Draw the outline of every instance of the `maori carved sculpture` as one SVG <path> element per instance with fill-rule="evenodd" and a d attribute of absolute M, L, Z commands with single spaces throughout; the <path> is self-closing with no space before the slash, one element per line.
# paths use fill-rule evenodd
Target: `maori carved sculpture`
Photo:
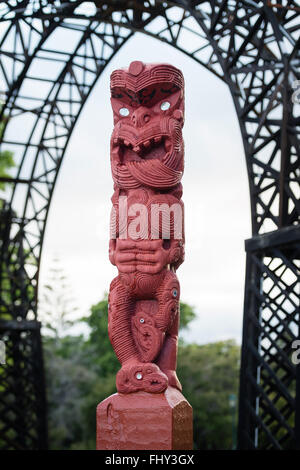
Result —
<path fill-rule="evenodd" d="M 163 392 L 169 385 L 181 390 L 181 386 L 176 374 L 177 343 L 178 339 L 180 286 L 175 272 L 184 259 L 184 240 L 182 190 L 181 180 L 184 167 L 184 149 L 182 135 L 184 119 L 184 81 L 181 71 L 169 64 L 145 64 L 134 60 L 127 69 L 114 70 L 111 76 L 111 102 L 114 119 L 114 127 L 111 139 L 111 166 L 115 192 L 112 197 L 111 234 L 109 255 L 111 263 L 117 267 L 118 275 L 111 283 L 109 297 L 109 337 L 121 365 L 116 380 L 117 390 L 122 393 L 141 391 L 156 393 Z"/>

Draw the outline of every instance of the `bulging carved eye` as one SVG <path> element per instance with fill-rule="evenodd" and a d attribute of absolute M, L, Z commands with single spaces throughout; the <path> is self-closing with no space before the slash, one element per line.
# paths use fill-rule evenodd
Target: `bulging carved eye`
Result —
<path fill-rule="evenodd" d="M 170 103 L 167 101 L 165 101 L 161 103 L 160 108 L 162 111 L 168 110 L 170 107 Z"/>
<path fill-rule="evenodd" d="M 129 110 L 125 107 L 121 108 L 120 107 L 119 114 L 124 117 L 125 117 L 129 115 Z"/>

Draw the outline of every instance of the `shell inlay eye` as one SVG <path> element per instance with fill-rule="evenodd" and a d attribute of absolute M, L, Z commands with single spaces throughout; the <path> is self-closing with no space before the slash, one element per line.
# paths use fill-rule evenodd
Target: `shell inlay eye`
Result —
<path fill-rule="evenodd" d="M 170 103 L 167 101 L 165 101 L 161 103 L 160 108 L 162 111 L 168 110 L 170 107 Z"/>
<path fill-rule="evenodd" d="M 121 108 L 120 107 L 119 114 L 124 117 L 125 117 L 129 115 L 129 110 L 125 107 Z"/>

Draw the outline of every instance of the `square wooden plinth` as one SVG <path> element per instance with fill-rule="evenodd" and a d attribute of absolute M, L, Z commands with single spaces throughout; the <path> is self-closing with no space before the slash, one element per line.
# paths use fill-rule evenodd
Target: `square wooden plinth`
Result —
<path fill-rule="evenodd" d="M 192 407 L 178 390 L 169 387 L 164 393 L 154 394 L 139 392 L 125 395 L 117 393 L 109 397 L 100 403 L 97 408 L 97 450 L 193 450 L 193 416 Z"/>

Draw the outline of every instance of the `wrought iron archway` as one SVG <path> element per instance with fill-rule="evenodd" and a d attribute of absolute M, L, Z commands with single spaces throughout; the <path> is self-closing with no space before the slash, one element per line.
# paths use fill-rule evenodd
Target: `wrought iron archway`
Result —
<path fill-rule="evenodd" d="M 234 101 L 243 139 L 249 179 L 253 238 L 246 242 L 247 259 L 239 415 L 239 448 L 271 448 L 300 447 L 300 367 L 293 364 L 291 358 L 293 341 L 299 338 L 299 260 L 300 256 L 299 203 L 299 133 L 300 119 L 295 114 L 295 91 L 293 86 L 299 78 L 299 8 L 296 1 L 210 0 L 147 0 L 77 1 L 11 0 L 0 4 L 0 88 L 6 125 L 2 137 L 2 149 L 13 151 L 16 164 L 9 177 L 1 177 L 0 182 L 8 183 L 2 197 L 0 220 L 1 242 L 1 291 L 0 330 L 6 346 L 7 363 L 0 373 L 1 399 L 0 447 L 5 448 L 46 448 L 45 396 L 40 331 L 36 315 L 39 265 L 47 215 L 57 176 L 66 147 L 84 103 L 107 64 L 124 43 L 136 32 L 147 34 L 167 43 L 188 55 L 228 84 Z M 15 132 L 21 119 L 23 127 L 19 137 Z"/>

